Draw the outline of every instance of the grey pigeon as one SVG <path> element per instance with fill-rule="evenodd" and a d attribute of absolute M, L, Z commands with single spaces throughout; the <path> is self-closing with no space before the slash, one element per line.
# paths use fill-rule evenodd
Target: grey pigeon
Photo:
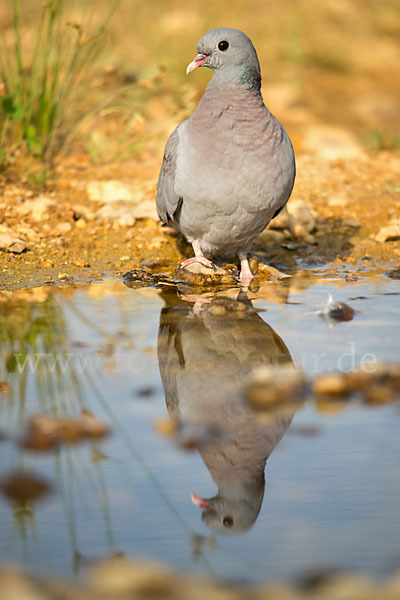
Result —
<path fill-rule="evenodd" d="M 199 53 L 186 69 L 188 73 L 199 67 L 209 67 L 214 74 L 194 114 L 175 129 L 167 142 L 157 188 L 157 208 L 160 220 L 181 232 L 192 245 L 196 257 L 183 262 L 182 267 L 197 260 L 208 266 L 213 265 L 202 254 L 227 256 L 236 254 L 241 262 L 241 280 L 246 281 L 253 277 L 246 257 L 254 239 L 280 211 L 286 205 L 293 187 L 295 175 L 295 162 L 293 148 L 286 131 L 264 104 L 260 89 L 261 75 L 257 54 L 250 39 L 241 31 L 228 28 L 218 28 L 208 32 L 200 40 L 197 49 Z"/>
<path fill-rule="evenodd" d="M 197 449 L 218 488 L 218 494 L 211 498 L 201 498 L 196 493 L 191 494 L 192 501 L 202 509 L 202 521 L 217 533 L 237 533 L 247 530 L 255 521 L 261 508 L 265 484 L 264 472 L 266 460 L 279 442 L 291 421 L 296 408 L 290 407 L 274 415 L 266 422 L 259 420 L 242 396 L 243 384 L 251 368 L 261 365 L 277 365 L 291 363 L 291 356 L 283 341 L 261 317 L 252 309 L 250 301 L 243 294 L 238 300 L 212 301 L 208 309 L 196 315 L 190 305 L 180 300 L 172 292 L 164 292 L 165 306 L 161 311 L 158 345 L 159 366 L 169 413 L 181 425 L 183 441 L 191 441 L 190 446 Z M 227 310 L 220 315 L 225 303 Z"/>

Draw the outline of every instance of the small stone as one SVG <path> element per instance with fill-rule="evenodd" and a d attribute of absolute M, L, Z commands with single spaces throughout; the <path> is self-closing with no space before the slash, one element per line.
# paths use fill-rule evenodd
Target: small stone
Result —
<path fill-rule="evenodd" d="M 308 235 L 307 229 L 305 228 L 303 224 L 299 223 L 295 223 L 292 228 L 292 232 L 295 238 L 299 239 L 303 239 L 307 237 Z"/>
<path fill-rule="evenodd" d="M 7 394 L 9 391 L 10 387 L 8 383 L 9 382 L 4 381 L 0 381 L 0 393 L 3 394 Z"/>
<path fill-rule="evenodd" d="M 250 269 L 253 274 L 256 274 L 258 269 L 259 263 L 259 259 L 255 256 L 251 256 L 249 259 L 249 263 Z"/>
<path fill-rule="evenodd" d="M 159 221 L 159 218 L 156 210 L 156 206 L 154 200 L 145 200 L 132 207 L 132 212 L 133 216 L 137 219 L 146 219 L 147 221 L 151 220 L 154 224 Z"/>
<path fill-rule="evenodd" d="M 293 242 L 287 242 L 289 243 L 282 244 L 282 247 L 288 249 L 286 250 L 295 251 L 307 248 L 309 244 Z"/>
<path fill-rule="evenodd" d="M 174 598 L 175 575 L 169 571 L 166 567 L 159 565 L 130 560 L 118 557 L 96 565 L 90 569 L 88 577 L 90 588 L 109 598 L 119 597 L 120 593 L 125 598 Z"/>
<path fill-rule="evenodd" d="M 20 443 L 21 446 L 27 449 L 38 452 L 46 452 L 54 449 L 60 444 L 76 444 L 89 439 L 101 439 L 109 434 L 109 427 L 90 413 L 86 413 L 80 418 L 63 417 L 56 415 L 39 415 L 32 417 L 28 424 L 24 435 Z"/>
<path fill-rule="evenodd" d="M 325 374 L 317 378 L 313 383 L 312 389 L 315 395 L 330 395 L 343 396 L 347 395 L 348 391 L 348 387 L 345 378 L 340 374 Z"/>
<path fill-rule="evenodd" d="M 54 267 L 54 263 L 50 260 L 46 259 L 43 263 L 42 267 L 43 266 L 45 268 L 50 268 Z"/>
<path fill-rule="evenodd" d="M 349 227 L 355 228 L 359 228 L 361 225 L 360 221 L 355 217 L 352 215 L 348 215 L 342 220 L 343 224 Z"/>
<path fill-rule="evenodd" d="M 93 221 L 95 218 L 95 213 L 90 209 L 86 206 L 82 205 L 74 205 L 72 208 L 74 218 L 77 222 L 82 219 L 88 221 Z"/>
<path fill-rule="evenodd" d="M 237 285 L 236 281 L 228 272 L 214 264 L 206 265 L 199 261 L 194 261 L 183 267 L 180 264 L 175 271 L 175 277 L 181 282 L 183 282 L 195 287 L 224 286 L 232 286 Z"/>
<path fill-rule="evenodd" d="M 258 367 L 251 373 L 249 382 L 245 391 L 247 399 L 251 407 L 257 410 L 267 410 L 271 408 L 276 408 L 281 403 L 297 401 L 302 397 L 305 391 L 306 380 L 302 372 L 298 370 L 292 365 L 283 365 L 279 366 L 262 366 Z"/>
<path fill-rule="evenodd" d="M 348 405 L 348 401 L 344 396 L 338 395 L 320 395 L 315 398 L 315 406 L 317 411 L 324 414 L 328 415 L 333 416 L 340 414 Z"/>
<path fill-rule="evenodd" d="M 382 382 L 376 382 L 371 384 L 365 391 L 365 403 L 373 405 L 383 405 L 394 401 L 397 395 L 392 387 L 389 382 L 384 383 Z"/>
<path fill-rule="evenodd" d="M 224 316 L 228 314 L 234 315 L 239 317 L 243 314 L 248 312 L 248 308 L 245 303 L 241 302 L 242 301 L 231 300 L 224 298 L 216 298 L 209 304 L 207 308 L 207 312 L 215 316 Z M 251 311 L 254 309 L 250 309 Z"/>
<path fill-rule="evenodd" d="M 292 200 L 288 205 L 287 209 L 290 217 L 293 217 L 289 224 L 289 228 L 292 232 L 297 225 L 301 225 L 306 233 L 312 232 L 315 228 L 315 218 L 308 206 L 304 201 L 300 200 Z"/>
<path fill-rule="evenodd" d="M 55 205 L 55 201 L 50 198 L 46 196 L 40 196 L 35 199 L 26 201 L 20 206 L 16 207 L 16 212 L 21 215 L 30 215 L 34 221 L 41 221 L 48 217 L 49 209 Z"/>
<path fill-rule="evenodd" d="M 154 423 L 154 429 L 160 434 L 165 437 L 169 437 L 176 433 L 177 429 L 176 423 L 172 420 L 166 417 L 157 419 Z"/>
<path fill-rule="evenodd" d="M 170 262 L 169 261 L 166 257 L 158 256 L 157 257 L 146 259 L 141 263 L 141 267 L 145 269 L 158 269 L 168 264 Z"/>
<path fill-rule="evenodd" d="M 0 576 L 0 600 L 49 600 L 50 596 L 49 587 L 49 580 L 44 583 L 39 581 L 37 577 L 33 578 L 9 565 L 1 567 Z M 60 591 L 61 590 L 57 590 L 57 596 Z"/>
<path fill-rule="evenodd" d="M 355 312 L 353 308 L 343 302 L 334 302 L 329 305 L 328 310 L 328 317 L 337 321 L 349 321 L 353 319 Z"/>
<path fill-rule="evenodd" d="M 108 426 L 99 419 L 93 415 L 89 414 L 83 414 L 82 418 L 79 423 L 81 434 L 84 438 L 95 439 L 100 439 L 106 437 L 110 431 Z"/>
<path fill-rule="evenodd" d="M 333 196 L 328 199 L 328 205 L 332 207 L 343 207 L 347 206 L 348 202 L 347 198 L 343 196 Z"/>
<path fill-rule="evenodd" d="M 19 238 L 17 233 L 11 229 L 5 226 L 0 226 L 0 249 L 12 253 L 19 254 L 23 252 L 26 248 L 26 244 L 23 240 Z"/>
<path fill-rule="evenodd" d="M 374 239 L 379 242 L 382 243 L 389 241 L 395 241 L 400 239 L 400 225 L 390 225 L 388 226 L 382 227 Z"/>
<path fill-rule="evenodd" d="M 264 280 L 276 281 L 281 279 L 290 278 L 291 275 L 284 273 L 273 267 L 269 265 L 263 263 L 259 263 L 258 268 L 258 276 Z"/>
<path fill-rule="evenodd" d="M 168 240 L 163 237 L 154 237 L 148 244 L 148 249 L 152 250 L 153 249 L 160 249 L 164 244 L 168 243 Z"/>
<path fill-rule="evenodd" d="M 75 227 L 78 229 L 83 229 L 87 227 L 87 225 L 86 221 L 82 218 L 80 219 L 78 219 L 75 223 Z"/>
<path fill-rule="evenodd" d="M 134 269 L 123 274 L 123 281 L 126 286 L 130 288 L 134 288 L 149 287 L 156 285 L 160 280 L 158 276 L 154 275 L 148 271 L 143 269 Z"/>
<path fill-rule="evenodd" d="M 71 279 L 71 276 L 67 273 L 63 272 L 59 272 L 57 276 L 59 280 L 66 280 Z"/>
<path fill-rule="evenodd" d="M 105 204 L 117 202 L 138 203 L 142 201 L 144 196 L 143 190 L 140 189 L 137 185 L 124 183 L 124 182 L 116 180 L 109 180 L 107 181 L 92 181 L 87 184 L 86 190 L 90 200 L 100 202 Z"/>
<path fill-rule="evenodd" d="M 96 217 L 109 220 L 116 222 L 119 226 L 132 226 L 135 224 L 136 220 L 132 213 L 132 207 L 129 202 L 118 201 L 120 202 L 115 201 L 111 204 L 106 204 L 99 209 L 96 213 Z"/>
<path fill-rule="evenodd" d="M 30 241 L 37 242 L 40 237 L 40 235 L 33 229 L 29 227 L 23 225 L 19 225 L 17 228 L 18 234 L 20 234 L 24 237 L 28 239 Z"/>
<path fill-rule="evenodd" d="M 276 230 L 281 230 L 290 228 L 291 219 L 288 210 L 287 206 L 285 206 L 274 219 L 273 218 L 268 227 L 269 229 Z"/>
<path fill-rule="evenodd" d="M 55 229 L 58 233 L 62 234 L 70 232 L 72 228 L 71 224 L 67 222 L 63 223 L 59 223 L 56 227 Z"/>
<path fill-rule="evenodd" d="M 85 268 L 90 267 L 90 263 L 87 260 L 78 258 L 72 260 L 72 264 L 77 267 L 80 267 Z"/>
<path fill-rule="evenodd" d="M 226 271 L 233 277 L 237 277 L 238 273 L 238 269 L 236 265 L 228 263 L 221 266 L 222 269 Z"/>
<path fill-rule="evenodd" d="M 284 238 L 284 234 L 280 231 L 273 229 L 267 229 L 260 233 L 254 241 L 253 246 L 255 249 L 262 250 L 267 247 L 267 248 L 273 246 L 278 247 L 283 242 Z"/>
<path fill-rule="evenodd" d="M 303 140 L 303 145 L 304 149 L 316 155 L 323 160 L 330 161 L 354 159 L 363 159 L 367 156 L 361 146 L 351 132 L 335 126 L 327 125 L 316 125 L 314 126 L 309 126 Z"/>

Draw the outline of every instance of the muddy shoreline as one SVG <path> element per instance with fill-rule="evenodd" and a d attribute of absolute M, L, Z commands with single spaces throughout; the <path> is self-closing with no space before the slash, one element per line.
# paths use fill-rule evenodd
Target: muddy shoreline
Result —
<path fill-rule="evenodd" d="M 104 278 L 120 278 L 124 272 L 141 267 L 157 272 L 172 272 L 180 261 L 191 254 L 191 248 L 171 230 L 161 227 L 154 210 L 154 198 L 158 167 L 156 160 L 146 164 L 133 162 L 122 166 L 95 166 L 80 162 L 82 158 L 73 157 L 58 170 L 56 178 L 46 191 L 38 193 L 21 184 L 8 181 L 3 177 L 0 181 L 0 216 L 3 232 L 10 232 L 25 245 L 23 252 L 4 249 L 0 252 L 1 290 L 47 285 L 89 283 Z M 400 252 L 397 235 L 379 237 L 379 232 L 388 228 L 398 231 L 400 165 L 398 152 L 371 153 L 362 159 L 324 161 L 315 155 L 301 155 L 298 159 L 298 174 L 291 202 L 302 200 L 314 215 L 316 225 L 311 239 L 294 235 L 263 237 L 256 241 L 253 253 L 261 262 L 281 270 L 316 269 L 341 273 L 353 277 L 367 270 L 391 271 L 400 261 Z M 91 186 L 99 182 L 133 187 L 133 195 L 122 203 L 102 198 L 94 200 L 90 197 Z"/>

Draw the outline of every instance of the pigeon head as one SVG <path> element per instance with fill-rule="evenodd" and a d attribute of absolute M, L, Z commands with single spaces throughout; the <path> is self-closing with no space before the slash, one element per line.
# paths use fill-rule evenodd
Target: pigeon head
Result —
<path fill-rule="evenodd" d="M 217 82 L 237 83 L 256 88 L 260 88 L 261 77 L 260 66 L 255 49 L 251 41 L 244 33 L 239 30 L 228 28 L 219 28 L 208 31 L 199 41 L 197 48 L 198 54 L 191 63 L 187 66 L 187 73 L 191 72 L 197 68 L 202 66 L 207 67 L 214 71 L 214 76 Z"/>
<path fill-rule="evenodd" d="M 192 492 L 191 496 L 192 502 L 202 510 L 202 520 L 205 525 L 214 532 L 223 535 L 237 534 L 246 531 L 253 525 L 256 520 L 260 510 L 264 491 L 264 485 L 262 484 L 256 494 L 251 494 L 247 497 L 235 498 L 223 496 L 219 494 L 213 498 L 205 499 L 201 498 Z"/>

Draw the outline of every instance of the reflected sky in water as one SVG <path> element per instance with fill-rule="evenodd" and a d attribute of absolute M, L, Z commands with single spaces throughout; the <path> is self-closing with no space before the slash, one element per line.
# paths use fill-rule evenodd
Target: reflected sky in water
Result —
<path fill-rule="evenodd" d="M 0 307 L 0 380 L 8 382 L 10 391 L 0 394 L 1 430 L 12 438 L 0 443 L 2 462 L 0 477 L 16 467 L 35 472 L 51 481 L 55 492 L 40 504 L 20 506 L 0 499 L 1 532 L 0 558 L 18 562 L 34 570 L 56 570 L 67 575 L 78 574 L 88 561 L 117 553 L 149 557 L 185 569 L 237 581 L 252 581 L 276 578 L 292 579 L 314 568 L 352 568 L 382 574 L 399 567 L 400 524 L 398 517 L 400 439 L 398 433 L 400 419 L 399 404 L 369 408 L 353 400 L 350 404 L 306 402 L 278 413 L 267 422 L 258 420 L 242 398 L 241 383 L 253 366 L 292 362 L 312 376 L 326 371 L 349 370 L 364 359 L 400 361 L 398 281 L 382 278 L 347 284 L 308 277 L 283 284 L 265 284 L 258 293 L 238 298 L 238 289 L 219 294 L 219 300 L 201 305 L 178 298 L 175 290 L 131 289 L 116 281 L 75 289 L 23 291 L 2 296 Z M 19 449 L 16 442 L 30 415 L 45 412 L 78 416 L 83 408 L 109 423 L 113 433 L 106 441 L 66 447 L 52 454 L 36 454 Z M 351 305 L 356 311 L 353 321 L 333 325 L 313 312 L 325 305 L 330 295 Z M 170 414 L 182 428 L 181 437 L 192 450 L 182 450 L 173 438 L 160 435 L 154 423 Z"/>

